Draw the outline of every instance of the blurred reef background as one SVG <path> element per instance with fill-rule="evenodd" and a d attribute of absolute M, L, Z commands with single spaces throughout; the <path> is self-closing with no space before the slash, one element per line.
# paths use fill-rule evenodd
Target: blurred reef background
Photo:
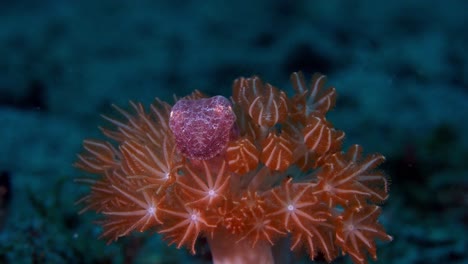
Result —
<path fill-rule="evenodd" d="M 231 95 L 231 83 L 236 77 L 256 75 L 281 88 L 291 90 L 289 74 L 300 69 L 308 76 L 317 71 L 328 75 L 328 84 L 337 87 L 339 101 L 329 117 L 337 128 L 346 132 L 346 144 L 361 143 L 366 153 L 381 152 L 388 158 L 383 167 L 391 179 L 391 194 L 380 220 L 394 239 L 393 243 L 380 244 L 378 251 L 379 263 L 468 263 L 468 75 L 468 0 L 355 1 L 335 0 L 320 1 L 302 0 L 203 1 L 175 0 L 168 1 L 80 0 L 0 0 L 0 263 L 209 263 L 209 252 L 203 250 L 203 240 L 198 243 L 201 253 L 195 257 L 167 245 L 155 234 L 136 234 L 108 246 L 99 238 L 100 228 L 92 223 L 97 217 L 91 213 L 78 216 L 79 207 L 73 204 L 88 189 L 72 182 L 83 174 L 72 166 L 84 138 L 99 137 L 98 126 L 106 124 L 99 114 L 112 113 L 111 103 L 126 107 L 130 99 L 150 104 L 155 97 L 172 102 L 172 95 L 184 96 L 196 88 L 209 95 Z M 350 263 L 349 257 L 338 258 L 337 263 Z M 296 257 L 298 263 L 306 263 L 308 259 Z"/>

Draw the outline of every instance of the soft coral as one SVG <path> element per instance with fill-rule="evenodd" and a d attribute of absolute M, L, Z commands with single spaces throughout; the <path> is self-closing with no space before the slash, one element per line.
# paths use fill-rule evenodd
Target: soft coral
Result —
<path fill-rule="evenodd" d="M 208 98 L 197 91 L 176 103 L 173 107 L 157 99 L 147 112 L 141 104 L 131 103 L 134 114 L 115 107 L 127 120 L 123 121 L 106 117 L 117 129 L 102 129 L 104 134 L 114 140 L 115 144 L 97 140 L 86 140 L 84 144 L 85 152 L 78 157 L 76 166 L 101 178 L 78 180 L 91 185 L 91 192 L 79 201 L 87 205 L 82 211 L 93 210 L 105 215 L 101 222 L 104 229 L 103 236 L 114 240 L 135 230 L 141 231 L 155 229 L 178 247 L 186 245 L 193 254 L 198 236 L 207 236 L 215 263 L 273 263 L 272 245 L 281 238 L 290 234 L 292 251 L 305 247 L 313 260 L 320 251 L 329 262 L 338 255 L 339 250 L 350 255 L 355 263 L 365 263 L 367 252 L 376 259 L 375 238 L 391 240 L 377 221 L 380 209 L 374 204 L 384 202 L 388 198 L 387 179 L 376 168 L 384 159 L 382 155 L 376 154 L 361 158 L 362 148 L 355 144 L 345 153 L 341 152 L 341 144 L 345 134 L 326 120 L 325 113 L 335 105 L 336 88 L 324 88 L 325 76 L 316 73 L 308 88 L 301 72 L 290 75 L 296 93 L 291 97 L 269 83 L 264 84 L 258 77 L 236 79 L 234 83 L 232 103 L 220 96 Z"/>

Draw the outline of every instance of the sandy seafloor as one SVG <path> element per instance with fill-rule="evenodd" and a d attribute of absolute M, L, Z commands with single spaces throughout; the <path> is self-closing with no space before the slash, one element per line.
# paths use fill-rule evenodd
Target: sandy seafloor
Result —
<path fill-rule="evenodd" d="M 289 73 L 302 69 L 309 77 L 314 71 L 328 75 L 328 83 L 336 87 L 339 95 L 337 104 L 328 117 L 336 127 L 346 132 L 346 144 L 361 143 L 367 153 L 380 152 L 388 158 L 383 168 L 391 179 L 390 198 L 384 206 L 380 221 L 394 238 L 392 243 L 378 243 L 379 263 L 468 263 L 468 141 L 467 137 L 468 115 L 468 0 L 432 1 L 428 0 L 394 1 L 309 1 L 305 0 L 203 1 L 174 0 L 170 1 L 73 0 L 12 1 L 2 0 L 0 7 L 0 263 L 210 263 L 209 251 L 192 257 L 186 250 L 166 246 L 159 236 L 152 233 L 135 235 L 108 246 L 98 238 L 101 229 L 92 223 L 97 218 L 91 213 L 77 215 L 78 207 L 73 204 L 87 190 L 72 181 L 82 174 L 72 166 L 84 138 L 99 137 L 97 126 L 105 124 L 99 115 L 112 113 L 111 103 L 126 107 L 129 99 L 150 104 L 155 97 L 172 102 L 172 95 L 184 96 L 197 88 L 209 95 L 230 95 L 232 81 L 239 76 L 259 75 L 265 80 L 290 92 Z M 307 258 L 295 255 L 293 263 L 307 263 Z M 349 257 L 337 258 L 336 263 L 350 263 Z"/>

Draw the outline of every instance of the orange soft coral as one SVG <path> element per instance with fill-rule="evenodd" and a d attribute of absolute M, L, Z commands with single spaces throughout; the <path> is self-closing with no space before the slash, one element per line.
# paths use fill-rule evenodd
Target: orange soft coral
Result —
<path fill-rule="evenodd" d="M 290 98 L 278 88 L 263 82 L 257 77 L 236 79 L 234 83 L 232 101 L 220 96 L 209 98 L 197 91 L 178 101 L 174 107 L 157 99 L 147 111 L 141 104 L 131 103 L 133 114 L 114 106 L 125 120 L 105 117 L 115 128 L 102 130 L 114 143 L 97 140 L 85 140 L 83 154 L 79 155 L 75 166 L 100 177 L 78 180 L 91 185 L 91 191 L 78 202 L 85 204 L 83 211 L 92 210 L 102 214 L 103 236 L 111 241 L 135 231 L 155 230 L 178 247 L 187 246 L 194 254 L 197 237 L 207 236 L 215 263 L 270 263 L 274 261 L 271 246 L 280 239 L 290 235 L 292 250 L 306 249 L 313 260 L 320 252 L 328 262 L 332 261 L 340 253 L 349 254 L 355 263 L 367 263 L 367 254 L 376 259 L 375 239 L 391 240 L 377 221 L 381 209 L 374 203 L 381 203 L 388 198 L 387 179 L 376 168 L 384 159 L 382 155 L 376 154 L 361 158 L 362 148 L 355 144 L 345 153 L 340 150 L 344 133 L 336 129 L 324 116 L 334 105 L 336 98 L 336 88 L 324 88 L 325 76 L 318 74 L 313 75 L 311 84 L 307 87 L 301 72 L 290 75 L 295 93 Z"/>

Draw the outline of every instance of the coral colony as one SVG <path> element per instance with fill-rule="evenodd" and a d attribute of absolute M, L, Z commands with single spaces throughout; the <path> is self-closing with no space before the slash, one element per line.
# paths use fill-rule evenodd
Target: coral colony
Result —
<path fill-rule="evenodd" d="M 388 241 L 392 239 L 377 221 L 381 210 L 379 205 L 388 198 L 387 179 L 376 167 L 385 160 L 381 154 L 363 155 L 360 145 L 354 145 L 344 152 L 340 149 L 345 133 L 336 129 L 324 116 L 334 105 L 336 96 L 335 88 L 324 88 L 325 76 L 316 73 L 307 87 L 301 72 L 291 74 L 294 93 L 290 98 L 282 91 L 256 77 L 235 79 L 232 100 L 219 96 L 208 98 L 198 91 L 179 100 L 172 106 L 157 99 L 147 110 L 139 103 L 130 103 L 133 109 L 131 113 L 113 106 L 123 116 L 122 120 L 104 117 L 113 125 L 113 129 L 101 128 L 104 135 L 111 139 L 113 143 L 100 140 L 84 140 L 84 153 L 78 156 L 77 167 L 100 177 L 77 180 L 91 185 L 91 191 L 78 202 L 85 205 L 81 212 L 92 210 L 104 215 L 99 223 L 103 228 L 102 236 L 112 241 L 136 231 L 154 230 L 178 248 L 185 246 L 194 254 L 197 238 L 204 236 L 208 240 L 214 263 L 275 263 L 271 247 L 281 239 L 289 241 L 289 248 L 294 251 L 306 250 L 312 260 L 319 255 L 330 262 L 340 254 L 348 254 L 355 263 L 367 263 L 367 254 L 377 260 L 375 239 Z"/>

